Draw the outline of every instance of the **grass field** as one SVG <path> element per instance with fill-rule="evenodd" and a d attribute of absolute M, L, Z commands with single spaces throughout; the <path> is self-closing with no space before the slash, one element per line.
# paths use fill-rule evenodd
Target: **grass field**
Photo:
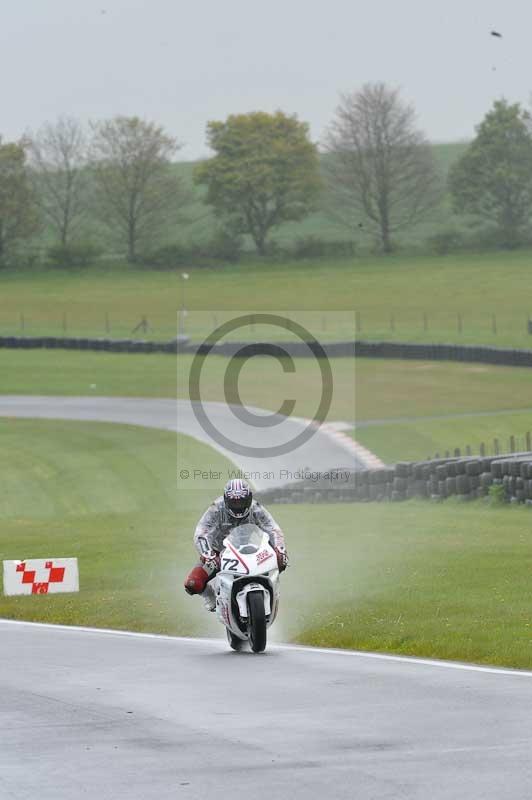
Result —
<path fill-rule="evenodd" d="M 293 564 L 283 580 L 281 614 L 275 629 L 276 639 L 526 667 L 532 667 L 532 621 L 528 592 L 532 555 L 529 512 L 522 508 L 496 510 L 478 505 L 456 506 L 449 502 L 438 506 L 414 502 L 401 505 L 280 506 L 272 510 L 286 531 Z M 219 487 L 204 481 L 175 494 L 176 438 L 169 433 L 103 424 L 32 421 L 2 421 L 0 460 L 5 483 L 0 501 L 1 534 L 0 559 L 72 555 L 80 560 L 81 594 L 0 599 L 0 615 L 4 617 L 190 635 L 196 634 L 223 635 L 220 625 L 204 612 L 199 601 L 186 597 L 180 583 L 194 557 L 191 539 L 194 522 Z M 225 469 L 228 462 L 183 436 L 179 446 L 188 449 L 188 462 Z"/>
<path fill-rule="evenodd" d="M 532 347 L 532 338 L 526 331 L 526 321 L 532 310 L 529 297 L 532 288 L 531 251 L 438 257 L 400 256 L 385 259 L 368 257 L 332 262 L 263 263 L 253 262 L 217 269 L 189 269 L 190 279 L 184 284 L 177 272 L 153 272 L 123 268 L 72 273 L 41 271 L 15 273 L 3 270 L 0 274 L 0 334 L 14 333 L 81 336 L 129 336 L 145 314 L 152 338 L 169 339 L 177 334 L 177 313 L 182 301 L 182 286 L 186 285 L 187 331 L 196 339 L 203 337 L 235 310 L 320 310 L 315 319 L 317 332 L 326 339 L 347 333 L 336 329 L 337 321 L 332 312 L 358 309 L 360 327 L 358 338 L 441 342 L 484 343 L 499 346 Z M 494 315 L 497 333 L 493 333 Z"/>
<path fill-rule="evenodd" d="M 532 408 L 527 411 L 515 413 L 484 414 L 460 417 L 443 417 L 439 419 L 424 419 L 359 427 L 352 434 L 357 441 L 372 451 L 388 464 L 403 460 L 422 460 L 433 456 L 437 453 L 443 456 L 447 450 L 452 455 L 456 447 L 465 455 L 467 445 L 471 448 L 471 454 L 479 454 L 481 442 L 486 446 L 484 450 L 487 455 L 492 455 L 497 451 L 493 439 L 498 439 L 497 452 L 510 452 L 510 437 L 514 437 L 514 451 L 527 451 L 526 433 L 532 431 Z"/>
<path fill-rule="evenodd" d="M 460 363 L 403 361 L 359 358 L 355 363 L 350 359 L 331 359 L 335 383 L 330 418 L 351 421 L 382 420 L 452 414 L 532 409 L 532 370 Z M 178 388 L 180 397 L 188 397 L 188 380 L 191 356 L 149 355 L 129 355 L 63 351 L 31 351 L 0 350 L 0 392 L 4 394 L 22 394 L 175 397 Z M 294 413 L 304 416 L 315 411 L 317 370 L 312 360 L 296 359 L 296 374 L 284 374 L 274 359 L 253 358 L 248 361 L 240 376 L 242 402 L 275 410 L 286 396 L 299 400 Z M 206 370 L 206 383 L 202 387 L 204 400 L 223 400 L 223 376 L 228 364 L 227 359 L 212 357 Z M 457 434 L 452 436 L 449 447 L 469 444 Z M 520 421 L 514 435 L 524 435 Z"/>

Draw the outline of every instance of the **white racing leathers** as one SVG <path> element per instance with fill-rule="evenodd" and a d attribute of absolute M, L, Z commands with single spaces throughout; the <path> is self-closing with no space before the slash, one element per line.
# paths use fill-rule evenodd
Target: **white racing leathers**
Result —
<path fill-rule="evenodd" d="M 222 549 L 223 541 L 232 529 L 243 524 L 254 524 L 267 533 L 270 545 L 280 552 L 285 552 L 285 544 L 283 532 L 270 513 L 257 501 L 253 500 L 248 515 L 242 519 L 236 519 L 230 516 L 226 510 L 223 495 L 212 503 L 198 522 L 194 536 L 194 543 L 200 555 L 201 564 L 211 577 L 217 570 L 217 555 Z"/>

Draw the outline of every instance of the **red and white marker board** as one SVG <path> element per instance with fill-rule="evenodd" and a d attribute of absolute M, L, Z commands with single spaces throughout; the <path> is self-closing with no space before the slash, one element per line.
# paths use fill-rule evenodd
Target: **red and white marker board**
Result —
<path fill-rule="evenodd" d="M 67 593 L 79 591 L 79 583 L 78 564 L 76 558 L 55 558 L 51 559 L 31 559 L 23 561 L 3 561 L 3 585 L 4 595 L 21 595 Z"/>

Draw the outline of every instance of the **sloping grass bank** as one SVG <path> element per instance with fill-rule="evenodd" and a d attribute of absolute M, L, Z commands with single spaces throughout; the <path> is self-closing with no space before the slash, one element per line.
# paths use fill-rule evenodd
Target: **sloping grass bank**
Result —
<path fill-rule="evenodd" d="M 276 507 L 271 509 L 285 530 L 293 564 L 282 581 L 282 610 L 272 634 L 279 640 L 338 647 L 349 647 L 532 668 L 532 616 L 529 594 L 532 553 L 529 510 L 520 508 L 491 509 L 478 503 L 460 507 L 449 501 L 441 506 L 424 503 Z M 7 476 L 0 501 L 0 559 L 74 555 L 80 562 L 81 593 L 77 595 L 0 598 L 0 615 L 4 617 L 188 635 L 223 635 L 221 625 L 204 612 L 200 601 L 185 596 L 181 582 L 195 556 L 191 540 L 195 522 L 209 501 L 220 491 L 221 480 L 182 481 L 176 486 L 176 437 L 166 432 L 103 424 L 17 420 L 0 422 L 2 475 Z M 207 448 L 185 437 L 179 437 L 179 450 L 189 465 L 226 471 L 228 463 Z"/>

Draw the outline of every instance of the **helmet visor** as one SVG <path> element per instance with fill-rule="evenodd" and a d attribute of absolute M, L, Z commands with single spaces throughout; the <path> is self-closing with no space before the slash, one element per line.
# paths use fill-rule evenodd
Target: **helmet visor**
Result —
<path fill-rule="evenodd" d="M 252 500 L 253 499 L 249 496 L 242 498 L 226 498 L 226 507 L 231 515 L 238 518 L 245 516 L 249 510 Z"/>

